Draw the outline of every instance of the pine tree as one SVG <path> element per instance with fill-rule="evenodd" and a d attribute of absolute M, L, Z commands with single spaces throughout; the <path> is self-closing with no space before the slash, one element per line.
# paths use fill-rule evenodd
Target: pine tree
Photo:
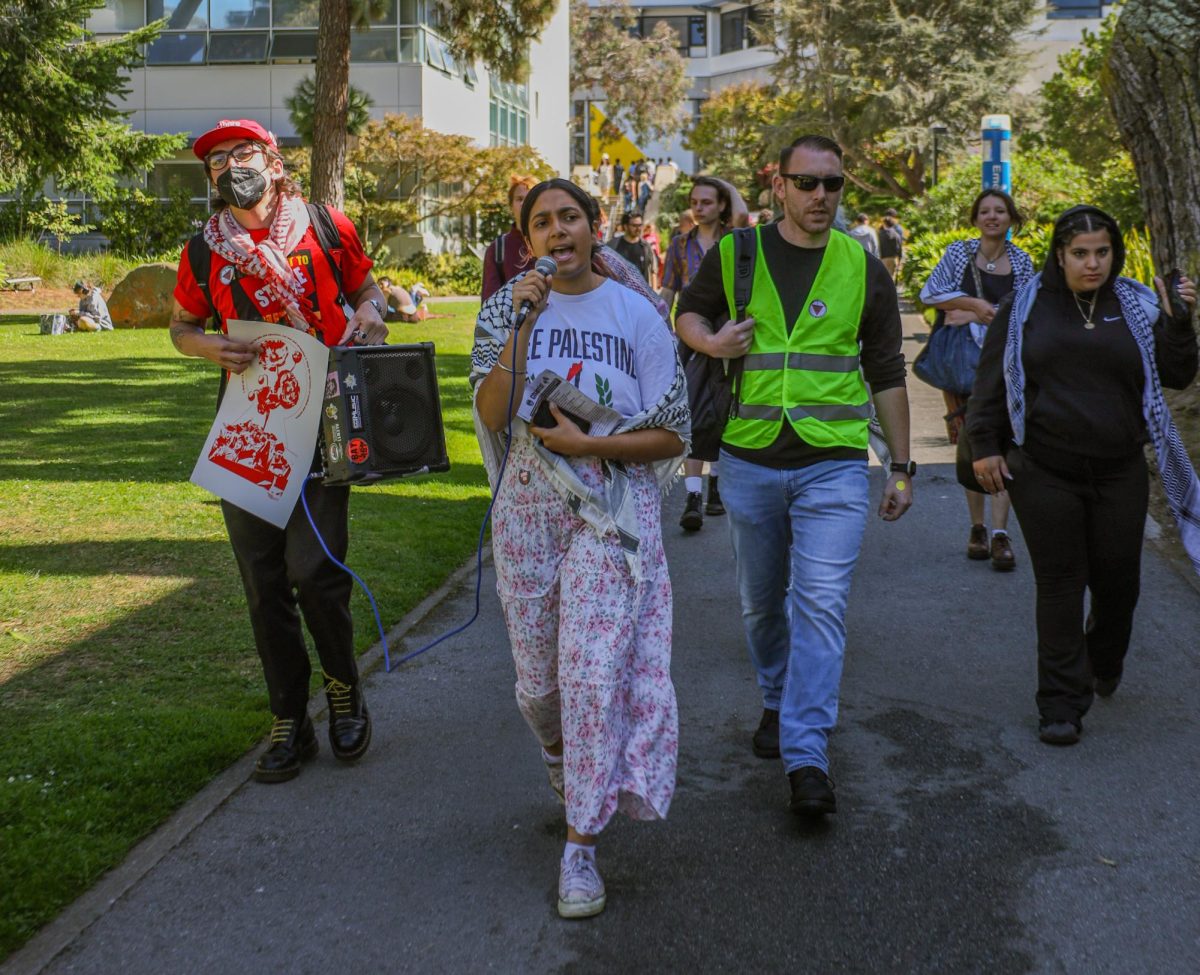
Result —
<path fill-rule="evenodd" d="M 779 131 L 780 145 L 806 130 L 834 137 L 845 150 L 847 177 L 868 192 L 908 199 L 925 190 L 925 162 L 931 126 L 940 123 L 962 138 L 977 129 L 981 115 L 1010 110 L 1010 91 L 1025 72 L 1027 59 L 1017 46 L 1041 0 L 791 0 L 778 6 L 772 30 L 782 53 L 776 67 L 777 83 L 800 96 L 801 106 Z"/>
<path fill-rule="evenodd" d="M 131 129 L 117 101 L 129 91 L 125 72 L 141 64 L 140 46 L 150 43 L 160 32 L 157 24 L 138 29 L 116 40 L 94 41 L 81 25 L 99 4 L 99 0 L 26 0 L 0 5 L 0 171 L 0 190 L 28 199 L 37 194 L 48 178 L 61 189 L 73 189 L 100 197 L 112 192 L 121 178 L 137 176 L 184 144 L 184 136 L 146 134 Z"/>

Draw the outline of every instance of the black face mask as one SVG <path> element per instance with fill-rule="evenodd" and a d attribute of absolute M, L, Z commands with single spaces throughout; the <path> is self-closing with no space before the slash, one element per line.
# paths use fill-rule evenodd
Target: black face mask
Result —
<path fill-rule="evenodd" d="M 218 177 L 216 184 L 219 195 L 229 205 L 243 210 L 252 208 L 261 200 L 266 193 L 268 185 L 265 175 L 256 169 L 242 167 L 230 166 Z"/>

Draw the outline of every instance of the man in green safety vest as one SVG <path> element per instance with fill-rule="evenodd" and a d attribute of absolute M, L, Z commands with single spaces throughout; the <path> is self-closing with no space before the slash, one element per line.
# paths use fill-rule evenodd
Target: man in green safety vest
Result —
<path fill-rule="evenodd" d="M 744 317 L 734 308 L 735 252 L 732 234 L 709 251 L 679 302 L 676 329 L 685 344 L 714 358 L 732 359 L 740 378 L 720 454 L 722 496 L 730 521 L 744 625 L 765 708 L 752 742 L 756 756 L 782 758 L 791 785 L 791 810 L 805 816 L 836 812 L 836 800 L 827 757 L 827 738 L 835 724 L 845 642 L 845 608 L 868 513 L 868 426 L 872 398 L 893 459 L 878 515 L 894 522 L 911 506 L 914 465 L 910 462 L 908 405 L 897 293 L 885 266 L 852 238 L 832 228 L 844 183 L 841 147 L 825 136 L 805 135 L 783 150 L 772 188 L 784 211 L 780 221 L 756 228 L 756 257 L 741 270 L 753 275 Z M 711 323 L 728 313 L 730 322 L 716 330 Z"/>

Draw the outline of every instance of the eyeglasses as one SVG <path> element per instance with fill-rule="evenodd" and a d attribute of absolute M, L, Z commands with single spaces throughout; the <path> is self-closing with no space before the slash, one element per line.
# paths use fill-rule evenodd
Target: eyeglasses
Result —
<path fill-rule="evenodd" d="M 245 163 L 251 160 L 261 149 L 257 143 L 247 142 L 235 146 L 229 150 L 213 152 L 206 157 L 205 164 L 210 171 L 217 171 L 223 169 L 231 158 L 237 163 Z"/>
<path fill-rule="evenodd" d="M 791 174 L 779 173 L 781 177 L 790 181 L 799 190 L 805 192 L 812 192 L 821 184 L 827 192 L 832 193 L 840 191 L 845 185 L 845 176 L 835 176 L 821 177 L 804 174 Z"/>

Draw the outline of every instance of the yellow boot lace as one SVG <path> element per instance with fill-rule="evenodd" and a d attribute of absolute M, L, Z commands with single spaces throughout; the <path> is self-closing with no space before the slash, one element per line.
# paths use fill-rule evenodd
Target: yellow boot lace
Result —
<path fill-rule="evenodd" d="M 352 686 L 342 682 L 322 671 L 325 681 L 325 691 L 334 716 L 349 714 L 351 709 Z"/>
<path fill-rule="evenodd" d="M 272 744 L 285 742 L 291 733 L 296 722 L 294 719 L 286 719 L 276 717 L 273 722 L 271 730 L 270 740 Z"/>

